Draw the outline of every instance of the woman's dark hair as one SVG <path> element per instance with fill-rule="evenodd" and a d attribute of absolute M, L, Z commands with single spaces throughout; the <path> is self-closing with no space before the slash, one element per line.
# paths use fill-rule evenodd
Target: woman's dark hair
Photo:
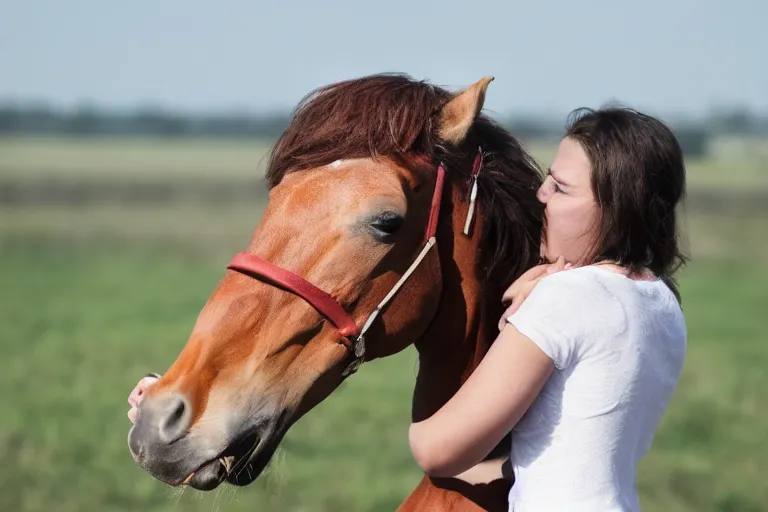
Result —
<path fill-rule="evenodd" d="M 687 260 L 679 248 L 676 208 L 685 194 L 685 170 L 682 150 L 672 131 L 661 121 L 631 109 L 618 107 L 608 107 L 597 110 L 581 109 L 572 112 L 568 119 L 566 136 L 578 141 L 587 153 L 592 165 L 591 183 L 600 211 L 592 252 L 588 258 L 588 264 L 607 259 L 621 265 L 634 272 L 647 268 L 664 281 L 680 300 L 674 274 Z"/>

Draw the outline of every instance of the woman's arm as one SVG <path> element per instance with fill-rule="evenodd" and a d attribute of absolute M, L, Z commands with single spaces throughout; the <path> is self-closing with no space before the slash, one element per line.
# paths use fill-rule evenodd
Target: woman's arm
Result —
<path fill-rule="evenodd" d="M 423 421 L 412 424 L 409 431 L 409 440 L 414 459 L 427 474 L 437 477 L 451 477 L 464 472 L 481 461 L 516 424 L 537 396 L 554 369 L 554 363 L 541 349 L 509 323 L 504 328 L 478 367 L 454 396 L 438 411 L 431 417 Z"/>

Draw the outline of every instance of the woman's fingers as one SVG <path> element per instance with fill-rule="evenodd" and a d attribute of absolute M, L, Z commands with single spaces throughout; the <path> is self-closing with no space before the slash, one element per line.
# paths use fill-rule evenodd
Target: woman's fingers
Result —
<path fill-rule="evenodd" d="M 510 303 L 498 323 L 499 330 L 502 330 L 508 317 L 515 313 L 530 294 L 541 279 L 546 276 L 554 273 L 572 268 L 572 264 L 566 262 L 561 255 L 554 263 L 550 264 L 539 265 L 530 269 L 519 277 L 506 291 L 503 295 L 502 300 L 504 304 Z"/>
<path fill-rule="evenodd" d="M 145 397 L 147 390 L 159 379 L 154 376 L 146 376 L 139 381 L 128 397 L 128 402 L 131 407 L 128 413 L 128 417 L 131 422 L 134 423 L 138 412 L 138 407 Z"/>
<path fill-rule="evenodd" d="M 518 291 L 527 283 L 531 281 L 536 280 L 547 273 L 550 264 L 546 264 L 542 265 L 539 265 L 528 270 L 517 279 L 513 283 L 504 293 L 502 297 L 502 302 L 505 303 L 510 302 Z"/>
<path fill-rule="evenodd" d="M 534 289 L 537 283 L 540 281 L 541 277 L 533 281 L 526 283 L 512 298 L 512 303 L 507 308 L 499 321 L 499 330 L 502 330 L 508 318 L 516 312 Z"/>
<path fill-rule="evenodd" d="M 156 377 L 150 376 L 146 376 L 140 380 L 130 394 L 128 400 L 129 404 L 133 406 L 137 406 L 140 404 L 144 397 L 145 392 L 158 380 Z"/>
<path fill-rule="evenodd" d="M 510 306 L 506 308 L 506 309 L 500 318 L 498 322 L 498 328 L 500 332 L 504 327 L 507 322 L 507 318 L 512 315 L 514 311 L 513 312 L 514 303 Z"/>
<path fill-rule="evenodd" d="M 560 256 L 553 264 L 549 266 L 546 273 L 551 274 L 565 269 L 565 261 L 563 256 Z"/>

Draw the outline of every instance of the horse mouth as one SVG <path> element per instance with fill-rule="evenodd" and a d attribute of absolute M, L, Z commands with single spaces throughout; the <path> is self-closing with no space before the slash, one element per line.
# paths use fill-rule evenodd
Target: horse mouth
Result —
<path fill-rule="evenodd" d="M 266 465 L 267 459 L 261 468 L 254 467 L 256 462 L 261 459 L 260 455 L 264 444 L 261 437 L 256 433 L 252 433 L 233 443 L 217 457 L 204 463 L 196 470 L 189 474 L 182 483 L 198 490 L 205 491 L 213 490 L 224 482 L 239 486 L 246 485 L 254 480 Z"/>
<path fill-rule="evenodd" d="M 219 456 L 203 464 L 183 481 L 181 485 L 188 485 L 198 490 L 206 491 L 215 489 L 224 482 L 234 486 L 247 486 L 259 477 L 269 463 L 281 436 L 276 436 L 275 440 L 268 435 L 263 437 L 255 432 L 245 436 L 238 441 L 232 444 Z"/>

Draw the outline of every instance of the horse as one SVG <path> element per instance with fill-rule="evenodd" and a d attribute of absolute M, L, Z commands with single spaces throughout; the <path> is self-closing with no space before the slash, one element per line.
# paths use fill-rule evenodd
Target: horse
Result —
<path fill-rule="evenodd" d="M 428 418 L 454 394 L 480 362 L 498 333 L 497 322 L 503 311 L 502 292 L 514 279 L 539 261 L 543 211 L 534 194 L 544 180 L 540 168 L 515 137 L 482 112 L 490 76 L 456 92 L 398 73 L 383 73 L 336 82 L 309 92 L 292 111 L 288 126 L 271 150 L 266 174 L 269 202 L 244 251 L 234 256 L 200 312 L 188 340 L 172 366 L 146 394 L 127 440 L 131 455 L 144 470 L 165 484 L 210 490 L 225 482 L 237 486 L 249 485 L 260 475 L 291 425 L 327 397 L 364 362 L 392 355 L 414 344 L 420 359 L 412 403 L 413 421 Z M 398 510 L 443 511 L 506 510 L 510 480 L 473 485 L 454 478 L 432 478 L 426 474 Z M 509 436 L 490 455 L 508 451 Z"/>

